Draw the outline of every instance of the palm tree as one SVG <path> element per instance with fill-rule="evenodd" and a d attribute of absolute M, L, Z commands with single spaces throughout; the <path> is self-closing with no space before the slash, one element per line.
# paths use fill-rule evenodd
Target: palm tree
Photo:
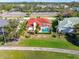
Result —
<path fill-rule="evenodd" d="M 6 28 L 5 26 L 5 31 L 9 34 L 5 35 L 5 37 L 7 41 L 11 41 L 11 39 L 13 39 L 16 34 L 16 28 L 18 24 L 19 23 L 15 20 L 9 20 L 9 24 Z"/>

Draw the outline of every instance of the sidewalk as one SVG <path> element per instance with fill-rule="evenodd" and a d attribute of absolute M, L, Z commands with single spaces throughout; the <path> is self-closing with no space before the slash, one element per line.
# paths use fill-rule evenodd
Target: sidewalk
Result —
<path fill-rule="evenodd" d="M 58 48 L 49 48 L 37 47 L 8 47 L 4 46 L 6 47 L 0 47 L 0 50 L 6 50 L 4 51 L 11 50 L 23 50 L 36 51 L 47 51 L 54 52 L 65 53 L 77 55 L 79 55 L 79 51 L 73 50 L 64 49 Z"/>

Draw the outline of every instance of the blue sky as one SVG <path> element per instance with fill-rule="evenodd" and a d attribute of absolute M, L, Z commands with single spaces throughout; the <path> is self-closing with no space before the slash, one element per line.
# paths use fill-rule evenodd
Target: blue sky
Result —
<path fill-rule="evenodd" d="M 78 1 L 79 3 L 79 0 L 0 0 L 0 2 L 67 2 Z"/>

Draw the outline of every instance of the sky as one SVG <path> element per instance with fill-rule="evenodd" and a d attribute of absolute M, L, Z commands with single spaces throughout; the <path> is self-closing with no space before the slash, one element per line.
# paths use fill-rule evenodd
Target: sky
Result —
<path fill-rule="evenodd" d="M 0 0 L 0 2 L 70 2 L 74 1 L 79 2 L 79 0 Z"/>

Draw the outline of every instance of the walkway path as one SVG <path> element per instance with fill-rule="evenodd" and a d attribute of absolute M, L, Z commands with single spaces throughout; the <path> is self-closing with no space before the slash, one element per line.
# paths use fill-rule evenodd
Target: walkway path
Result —
<path fill-rule="evenodd" d="M 73 50 L 64 49 L 58 48 L 49 48 L 37 47 L 10 47 L 4 46 L 6 47 L 0 47 L 0 50 L 6 50 L 4 51 L 11 50 L 23 50 L 36 51 L 46 51 L 55 52 L 66 53 L 70 54 L 79 55 L 79 51 Z"/>

